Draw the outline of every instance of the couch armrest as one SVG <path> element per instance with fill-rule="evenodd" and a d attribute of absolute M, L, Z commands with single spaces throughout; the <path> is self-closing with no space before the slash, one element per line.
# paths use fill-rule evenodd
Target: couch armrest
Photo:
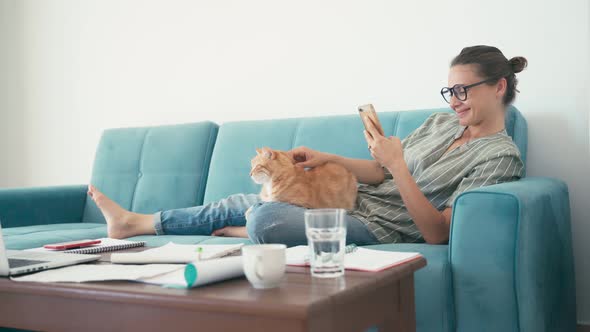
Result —
<path fill-rule="evenodd" d="M 6 227 L 27 226 L 60 223 L 81 222 L 84 208 L 87 189 L 87 185 L 75 185 L 73 186 L 45 187 L 27 188 L 0 189 L 0 220 L 2 227 Z"/>
<path fill-rule="evenodd" d="M 566 184 L 558 179 L 536 177 L 523 179 L 519 181 L 484 187 L 461 194 L 454 203 L 449 248 L 449 259 L 452 267 L 456 325 L 458 331 L 575 331 L 576 317 L 573 257 L 571 235 L 569 196 Z M 491 324 L 482 325 L 484 321 Z"/>

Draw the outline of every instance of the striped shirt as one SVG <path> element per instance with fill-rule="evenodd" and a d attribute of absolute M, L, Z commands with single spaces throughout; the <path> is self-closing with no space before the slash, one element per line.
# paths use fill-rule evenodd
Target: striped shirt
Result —
<path fill-rule="evenodd" d="M 434 113 L 418 128 L 402 141 L 404 159 L 413 177 L 421 191 L 434 207 L 440 211 L 452 206 L 456 197 L 466 190 L 499 183 L 517 180 L 524 176 L 524 167 L 518 148 L 504 130 L 495 134 L 475 139 L 443 154 L 461 136 L 466 127 L 460 125 L 458 117 L 452 113 Z M 375 185 L 359 184 L 356 206 L 349 213 L 363 222 L 381 243 L 406 242 L 424 242 L 423 238 L 408 212 L 390 172 L 385 167 L 385 180 L 381 184 Z"/>

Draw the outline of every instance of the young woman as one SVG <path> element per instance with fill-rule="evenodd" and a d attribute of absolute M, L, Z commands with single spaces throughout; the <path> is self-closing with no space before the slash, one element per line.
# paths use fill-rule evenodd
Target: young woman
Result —
<path fill-rule="evenodd" d="M 515 98 L 517 81 L 515 74 L 526 68 L 527 62 L 523 57 L 506 58 L 498 48 L 487 46 L 466 47 L 451 62 L 447 85 L 440 92 L 455 113 L 435 113 L 403 140 L 393 136 L 386 138 L 372 128 L 364 132 L 373 160 L 353 159 L 301 147 L 289 151 L 302 167 L 314 167 L 329 161 L 339 163 L 355 174 L 360 183 L 356 207 L 347 213 L 347 242 L 361 245 L 396 242 L 415 242 L 444 243 L 448 241 L 453 201 L 461 193 L 469 189 L 520 179 L 525 172 L 519 151 L 505 130 L 505 111 Z M 305 208 L 279 202 L 262 202 L 257 194 L 236 194 L 216 202 L 201 206 L 159 212 L 153 215 L 128 212 L 90 185 L 88 192 L 106 217 L 109 237 L 122 238 L 144 234 L 205 235 L 250 237 L 254 243 L 284 243 L 290 246 L 307 243 L 303 219 Z M 245 212 L 251 207 L 250 213 L 246 222 Z"/>

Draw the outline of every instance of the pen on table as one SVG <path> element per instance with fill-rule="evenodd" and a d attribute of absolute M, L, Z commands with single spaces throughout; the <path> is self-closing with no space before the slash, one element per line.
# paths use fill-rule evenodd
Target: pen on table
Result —
<path fill-rule="evenodd" d="M 355 244 L 350 244 L 346 246 L 345 247 L 345 253 L 349 253 L 353 252 L 357 250 L 357 245 Z"/>
<path fill-rule="evenodd" d="M 350 245 L 346 245 L 344 249 L 345 253 L 350 253 L 356 251 L 358 248 L 356 244 L 348 244 Z M 304 256 L 304 260 L 305 262 L 309 262 L 310 258 L 309 254 L 307 254 Z"/>
<path fill-rule="evenodd" d="M 197 247 L 196 252 L 197 250 L 197 260 L 199 260 L 200 262 L 201 258 L 201 257 L 203 249 L 202 247 Z"/>

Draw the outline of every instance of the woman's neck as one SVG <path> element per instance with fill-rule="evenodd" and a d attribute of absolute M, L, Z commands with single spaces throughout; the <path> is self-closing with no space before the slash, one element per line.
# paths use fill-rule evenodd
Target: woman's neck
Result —
<path fill-rule="evenodd" d="M 469 125 L 463 133 L 463 137 L 471 140 L 492 135 L 493 135 L 505 129 L 505 121 L 504 116 L 500 116 L 485 122 L 481 122 L 475 125 Z"/>

